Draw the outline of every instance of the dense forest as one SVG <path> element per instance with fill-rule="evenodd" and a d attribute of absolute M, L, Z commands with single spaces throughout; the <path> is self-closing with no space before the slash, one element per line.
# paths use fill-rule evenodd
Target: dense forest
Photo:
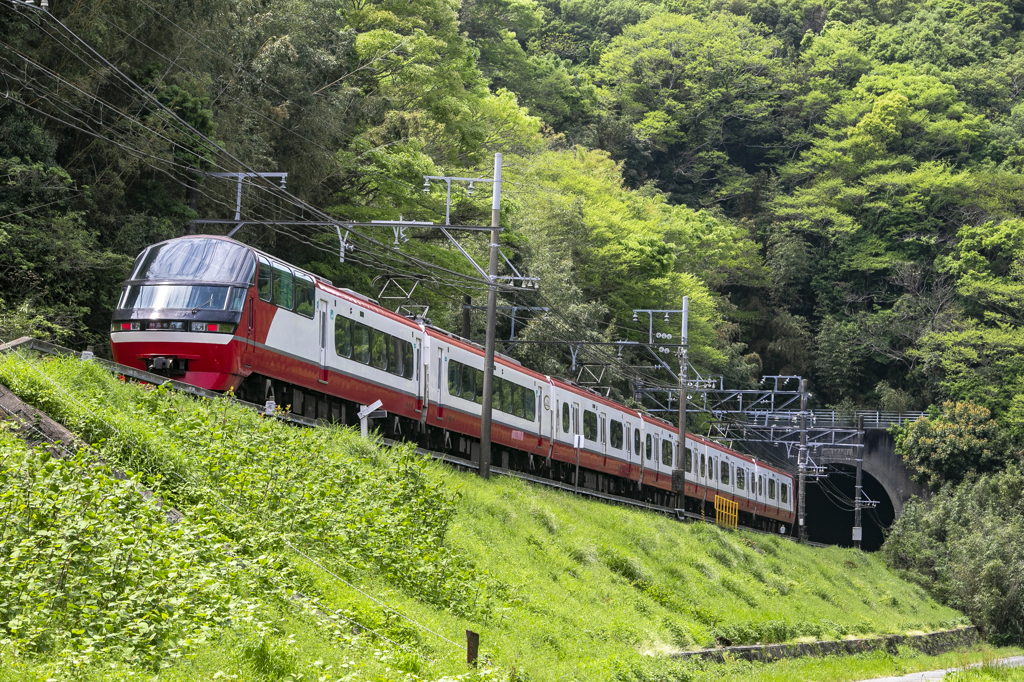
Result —
<path fill-rule="evenodd" d="M 194 219 L 233 217 L 236 182 L 211 172 L 287 171 L 287 192 L 246 181 L 241 218 L 309 224 L 246 224 L 235 237 L 385 302 L 388 278 L 397 278 L 436 325 L 460 330 L 465 295 L 479 306 L 484 292 L 470 263 L 434 229 L 366 228 L 342 263 L 334 220 L 444 220 L 444 183 L 424 187 L 424 175 L 487 176 L 496 152 L 505 154 L 501 246 L 511 265 L 541 282 L 535 291 L 503 292 L 499 338 L 512 335 L 511 306 L 548 309 L 517 312 L 515 337 L 530 341 L 644 339 L 648 321 L 634 309 L 678 309 L 682 295 L 691 297 L 691 358 L 698 371 L 724 375 L 728 387 L 752 387 L 764 373 L 809 377 L 816 407 L 932 410 L 898 435 L 898 449 L 938 494 L 930 503 L 911 507 L 887 545 L 888 558 L 992 630 L 1021 638 L 1022 477 L 1017 464 L 1024 436 L 1024 7 L 1009 0 L 401 0 L 110 0 L 87 4 L 53 0 L 50 14 L 3 2 L 0 12 L 0 341 L 31 333 L 71 345 L 103 344 L 125 272 L 145 245 L 196 230 L 225 234 L 231 224 L 195 225 Z M 544 372 L 571 375 L 573 358 L 564 344 L 518 344 L 508 353 Z M 455 183 L 452 224 L 488 224 L 489 192 Z M 643 364 L 644 356 L 593 351 L 583 360 L 610 364 L 604 380 L 620 399 L 631 395 L 624 363 Z M 950 554 L 951 538 L 997 538 L 998 542 Z M 487 238 L 469 235 L 462 242 L 471 256 L 485 263 Z M 657 317 L 653 330 L 678 337 L 679 317 Z M 483 338 L 483 316 L 474 313 L 471 336 Z"/>

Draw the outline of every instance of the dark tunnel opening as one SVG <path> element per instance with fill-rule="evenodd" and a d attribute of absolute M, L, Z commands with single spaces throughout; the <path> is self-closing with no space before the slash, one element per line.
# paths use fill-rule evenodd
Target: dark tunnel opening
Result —
<path fill-rule="evenodd" d="M 808 540 L 847 547 L 853 547 L 852 532 L 854 521 L 853 501 L 855 492 L 855 469 L 852 465 L 834 464 L 829 467 L 829 476 L 808 484 L 806 500 Z M 884 530 L 888 529 L 895 519 L 895 511 L 892 502 L 882 486 L 875 478 L 864 472 L 861 477 L 866 497 L 878 502 L 877 506 L 862 510 L 862 523 L 863 531 L 862 548 L 866 551 L 877 551 L 884 541 Z"/>

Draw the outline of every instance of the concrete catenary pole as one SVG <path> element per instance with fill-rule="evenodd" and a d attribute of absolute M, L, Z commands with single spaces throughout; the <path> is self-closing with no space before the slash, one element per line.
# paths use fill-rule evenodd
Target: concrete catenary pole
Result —
<path fill-rule="evenodd" d="M 854 508 L 854 514 L 853 541 L 854 545 L 857 549 L 861 549 L 862 542 L 862 471 L 864 454 L 863 450 L 864 430 L 864 415 L 858 415 L 857 420 L 857 442 L 858 446 L 857 451 Z"/>
<path fill-rule="evenodd" d="M 798 451 L 798 538 L 800 542 L 806 542 L 805 508 L 806 510 L 806 480 L 807 458 L 807 379 L 801 379 L 800 389 L 801 397 L 800 424 L 800 443 Z"/>
<path fill-rule="evenodd" d="M 687 423 L 686 400 L 688 373 L 688 312 L 689 296 L 684 296 L 682 302 L 682 309 L 680 361 L 680 385 L 678 409 L 678 420 L 679 444 L 676 462 L 676 469 L 680 471 L 678 486 L 672 486 L 678 488 L 677 493 L 679 497 L 679 506 L 685 510 L 686 458 L 686 427 Z"/>
<path fill-rule="evenodd" d="M 497 275 L 499 239 L 502 153 L 496 153 L 494 165 L 494 180 L 492 186 L 492 212 L 488 285 L 483 395 L 479 471 L 480 478 L 489 478 L 491 457 L 491 440 L 492 406 L 494 379 L 494 360 L 496 337 Z"/>

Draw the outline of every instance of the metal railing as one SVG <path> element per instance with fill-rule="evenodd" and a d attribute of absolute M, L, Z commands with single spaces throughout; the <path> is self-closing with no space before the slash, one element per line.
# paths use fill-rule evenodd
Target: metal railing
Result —
<path fill-rule="evenodd" d="M 808 411 L 808 427 L 843 426 L 855 426 L 859 417 L 863 417 L 864 427 L 870 429 L 887 428 L 904 424 L 927 416 L 926 412 L 894 412 L 861 410 L 850 412 L 821 409 Z M 800 419 L 800 411 L 751 412 L 744 415 L 748 424 L 767 426 L 798 424 Z"/>

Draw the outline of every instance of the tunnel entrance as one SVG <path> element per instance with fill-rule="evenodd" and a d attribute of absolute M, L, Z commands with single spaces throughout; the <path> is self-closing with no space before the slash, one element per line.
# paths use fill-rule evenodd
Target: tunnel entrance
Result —
<path fill-rule="evenodd" d="M 853 547 L 852 532 L 854 520 L 853 502 L 855 493 L 855 467 L 843 464 L 832 464 L 829 470 L 829 476 L 807 485 L 806 503 L 808 540 L 846 547 Z M 887 493 L 879 482 L 867 472 L 862 473 L 862 482 L 866 496 L 879 503 L 876 507 L 862 510 L 863 541 L 862 548 L 866 551 L 877 551 L 884 541 L 883 529 L 888 529 L 895 519 L 894 507 Z"/>

